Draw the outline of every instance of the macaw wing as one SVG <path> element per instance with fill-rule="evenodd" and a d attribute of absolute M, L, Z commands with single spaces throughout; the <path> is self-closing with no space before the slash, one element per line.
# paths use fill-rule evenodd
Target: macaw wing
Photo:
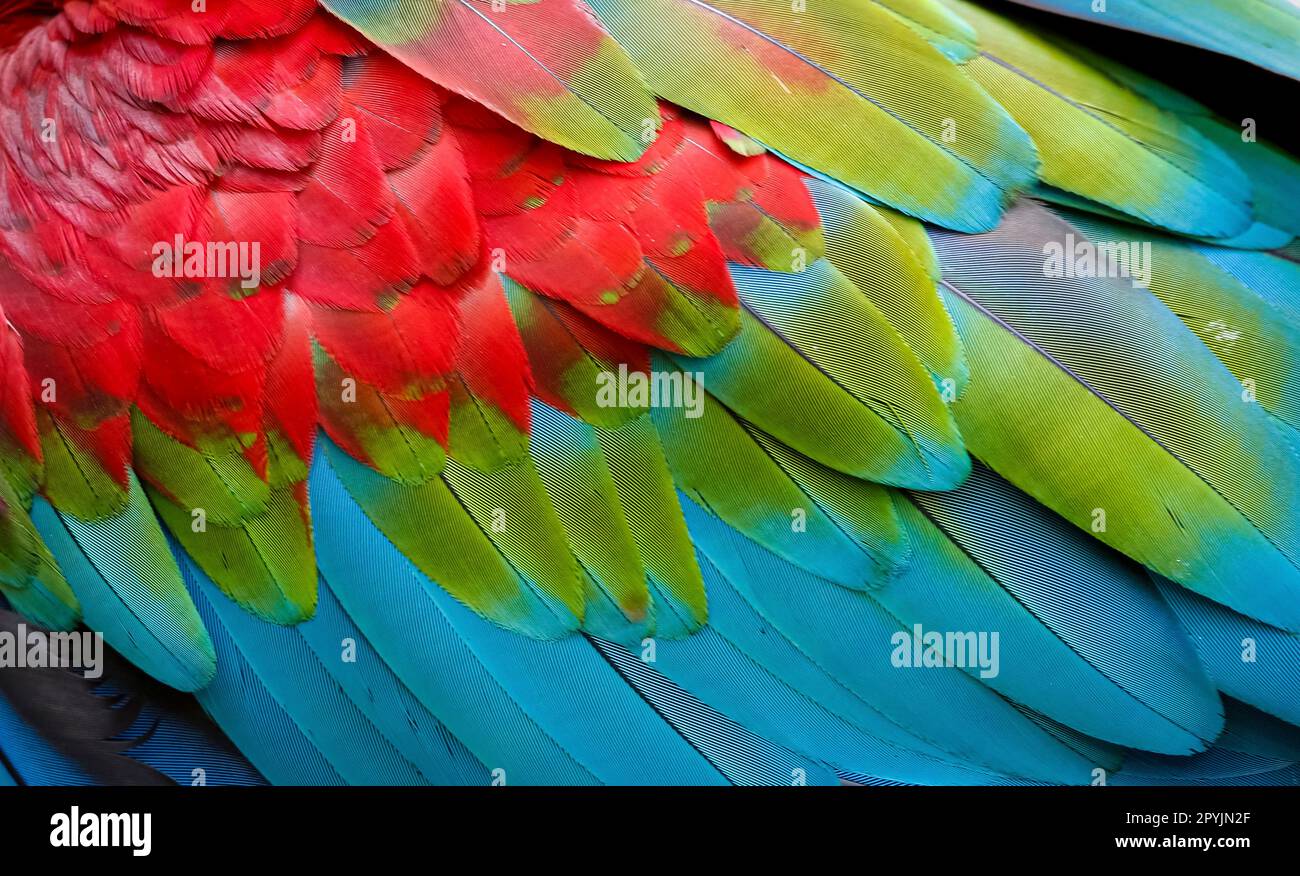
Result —
<path fill-rule="evenodd" d="M 85 620 L 148 673 L 190 691 L 267 780 L 294 783 L 1083 783 L 1133 757 L 1259 755 L 1262 722 L 1225 720 L 1220 692 L 1292 723 L 1294 666 L 1235 667 L 1242 636 L 1293 643 L 1297 617 L 1296 453 L 1286 381 L 1297 286 L 1287 254 L 1208 246 L 1179 234 L 1240 244 L 1256 224 L 1290 237 L 1282 213 L 1249 193 L 1290 166 L 1245 172 L 1246 152 L 1214 146 L 1178 99 L 1118 82 L 1013 23 L 969 7 L 891 0 L 793 15 L 786 4 L 763 2 L 547 4 L 428 3 L 214 4 L 207 18 L 178 3 L 72 5 L 9 53 L 2 119 L 31 146 L 0 155 L 0 302 L 6 318 L 0 398 L 0 587 L 13 606 L 54 627 Z M 1146 289 L 1066 270 L 1045 274 L 1049 244 L 1132 242 L 1137 222 L 1165 229 Z M 999 666 L 926 664 L 925 631 L 998 631 Z M 1037 179 L 1086 215 L 1012 199 Z M 1071 143 L 1090 137 L 1121 160 L 1105 172 L 1080 161 Z"/>
<path fill-rule="evenodd" d="M 1108 0 L 1102 12 L 1089 0 L 1015 0 L 1026 5 L 1114 27 L 1118 27 L 1204 48 L 1243 60 L 1292 78 L 1300 78 L 1300 68 L 1293 48 L 1300 39 L 1300 12 L 1287 0 L 1141 0 Z"/>

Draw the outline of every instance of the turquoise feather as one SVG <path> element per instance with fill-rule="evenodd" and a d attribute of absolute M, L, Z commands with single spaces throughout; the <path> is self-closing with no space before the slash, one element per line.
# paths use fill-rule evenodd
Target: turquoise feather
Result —
<path fill-rule="evenodd" d="M 1110 784 L 1120 786 L 1202 785 L 1215 786 L 1294 785 L 1300 782 L 1300 731 L 1248 706 L 1229 699 L 1225 703 L 1227 715 L 1227 727 L 1210 750 L 1190 757 L 1176 758 L 1136 751 L 1129 753 L 1122 770 L 1111 779 Z"/>
<path fill-rule="evenodd" d="M 1111 743 L 1171 754 L 1187 754 L 1207 748 L 1223 727 L 1218 695 L 1173 618 L 1141 570 L 1060 519 L 980 465 L 957 492 L 900 495 L 900 513 L 916 549 L 910 570 L 875 597 L 902 621 L 932 629 L 999 631 L 1000 673 L 984 682 L 1012 700 L 1073 729 Z"/>
<path fill-rule="evenodd" d="M 311 483 L 316 519 L 320 566 L 344 608 L 415 695 L 490 771 L 502 770 L 506 784 L 635 783 L 718 784 L 726 779 L 654 712 L 582 636 L 544 642 L 510 633 L 480 618 L 426 578 L 386 541 L 347 495 L 332 468 L 321 456 L 314 465 Z"/>
<path fill-rule="evenodd" d="M 719 711 L 758 735 L 791 750 L 827 761 L 841 774 L 870 775 L 896 783 L 970 785 L 1010 781 L 1006 777 L 971 764 L 892 721 L 831 674 L 761 615 L 710 561 L 703 561 L 712 612 L 709 626 L 686 641 L 657 643 L 654 668 Z"/>
<path fill-rule="evenodd" d="M 103 634 L 107 643 L 155 678 L 181 691 L 196 691 L 210 683 L 216 671 L 214 649 L 194 604 L 181 584 L 181 576 L 164 535 L 137 480 L 131 475 L 127 506 L 118 516 L 89 522 L 58 512 L 40 496 L 35 500 L 31 517 L 81 604 L 86 626 Z"/>
<path fill-rule="evenodd" d="M 274 713 L 293 723 L 307 744 L 314 748 L 338 777 L 349 784 L 378 785 L 424 784 L 428 779 L 374 725 L 327 669 L 329 662 L 342 659 L 341 644 L 330 654 L 322 654 L 311 648 L 299 629 L 270 624 L 254 617 L 224 595 L 188 557 L 178 550 L 190 590 L 214 638 L 221 641 L 221 653 L 238 673 L 227 673 L 224 679 L 241 711 L 247 711 L 249 699 L 275 704 Z M 240 721 L 227 710 L 232 701 L 211 696 L 205 689 L 198 697 L 218 722 Z M 281 753 L 274 758 L 277 764 L 285 759 Z"/>
<path fill-rule="evenodd" d="M 1291 723 L 1300 726 L 1300 637 L 1247 618 L 1223 606 L 1177 587 L 1166 579 L 1155 577 L 1161 593 L 1171 607 L 1214 683 L 1223 693 Z"/>
<path fill-rule="evenodd" d="M 385 739 L 413 764 L 430 784 L 483 786 L 490 782 L 489 772 L 443 725 L 424 708 L 394 673 L 348 616 L 329 587 L 329 582 L 322 577 L 318 610 L 313 620 L 298 627 L 300 634 L 338 685 Z M 341 659 L 345 648 L 350 646 L 356 650 L 348 659 Z"/>
<path fill-rule="evenodd" d="M 593 644 L 627 682 L 668 722 L 735 785 L 750 786 L 830 786 L 839 784 L 837 774 L 826 766 L 792 752 L 770 741 L 770 737 L 758 736 L 704 704 L 656 670 L 657 657 L 651 662 L 613 643 L 593 640 Z"/>
<path fill-rule="evenodd" d="M 960 670 L 945 667 L 902 669 L 891 664 L 895 634 L 906 631 L 902 623 L 868 595 L 832 585 L 773 556 L 698 508 L 684 502 L 688 523 L 702 551 L 756 611 L 840 683 L 895 724 L 975 768 L 1022 779 L 1064 783 L 1083 783 L 1089 780 L 1091 765 L 1056 741 L 991 690 Z"/>

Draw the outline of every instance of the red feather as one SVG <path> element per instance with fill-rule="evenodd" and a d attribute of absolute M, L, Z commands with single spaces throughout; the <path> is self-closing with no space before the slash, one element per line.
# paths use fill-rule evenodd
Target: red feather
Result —
<path fill-rule="evenodd" d="M 0 427 L 4 437 L 12 441 L 21 452 L 36 460 L 41 459 L 41 450 L 36 427 L 35 410 L 18 334 L 6 320 L 0 307 Z"/>

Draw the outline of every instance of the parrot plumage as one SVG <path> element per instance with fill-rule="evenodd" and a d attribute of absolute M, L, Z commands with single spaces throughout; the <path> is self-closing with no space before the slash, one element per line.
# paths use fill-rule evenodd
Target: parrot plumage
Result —
<path fill-rule="evenodd" d="M 206 0 L 0 2 L 0 625 L 101 632 L 118 662 L 98 685 L 53 668 L 0 678 L 0 784 L 185 782 L 199 755 L 222 784 L 1089 784 L 1101 768 L 1121 784 L 1300 783 L 1300 272 L 1297 158 L 1252 138 L 1173 87 L 1009 14 L 960 0 Z M 1198 0 L 1200 19 L 1170 0 L 1112 0 L 1111 24 L 1224 51 L 1293 77 L 1300 9 L 1277 0 Z M 973 662 L 932 654 L 927 633 L 970 645 Z M 1024 2 L 1087 15 L 1084 2 Z"/>

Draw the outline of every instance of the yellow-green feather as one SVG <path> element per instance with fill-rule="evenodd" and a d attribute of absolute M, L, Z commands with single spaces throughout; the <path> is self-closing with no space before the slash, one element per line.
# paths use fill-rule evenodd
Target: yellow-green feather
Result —
<path fill-rule="evenodd" d="M 1149 223 L 1190 235 L 1228 237 L 1246 230 L 1252 222 L 1250 182 L 1233 161 L 1197 131 L 1034 31 L 962 0 L 944 1 L 978 29 L 981 52 L 965 69 L 1032 135 L 1041 156 L 1040 179 L 1049 185 L 1092 199 Z"/>
<path fill-rule="evenodd" d="M 780 0 L 593 0 L 590 4 L 661 96 L 741 131 L 773 149 L 916 216 L 956 229 L 975 231 L 993 227 L 1013 192 L 1032 181 L 1035 159 L 1032 143 L 1012 119 L 953 63 L 892 11 L 878 4 L 813 2 L 801 7 Z"/>

